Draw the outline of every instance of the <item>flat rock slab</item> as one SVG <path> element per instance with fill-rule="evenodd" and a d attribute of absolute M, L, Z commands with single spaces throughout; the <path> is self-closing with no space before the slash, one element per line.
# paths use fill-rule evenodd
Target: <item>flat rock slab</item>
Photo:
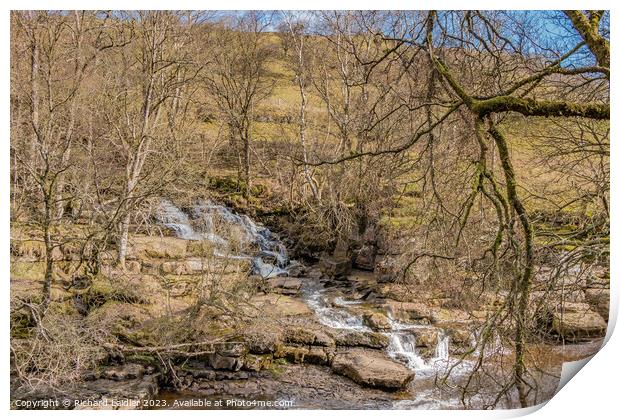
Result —
<path fill-rule="evenodd" d="M 396 390 L 403 389 L 414 379 L 414 373 L 404 366 L 391 360 L 381 353 L 376 352 L 372 352 L 356 349 L 336 355 L 332 363 L 332 369 L 334 372 L 347 377 L 359 384 L 375 388 L 390 390 Z"/>
<path fill-rule="evenodd" d="M 274 277 L 266 280 L 272 290 L 277 293 L 292 295 L 298 294 L 300 292 L 302 285 L 302 281 L 300 278 L 284 277 Z"/>
<path fill-rule="evenodd" d="M 553 313 L 552 327 L 555 332 L 568 341 L 573 341 L 577 342 L 605 336 L 607 325 L 602 316 L 598 313 L 592 310 L 588 304 L 582 303 L 564 303 L 563 307 Z"/>
<path fill-rule="evenodd" d="M 257 315 L 264 316 L 280 317 L 285 316 L 297 316 L 310 315 L 313 313 L 306 303 L 300 299 L 278 294 L 270 293 L 265 295 L 258 295 L 253 297 L 251 302 L 257 308 Z"/>

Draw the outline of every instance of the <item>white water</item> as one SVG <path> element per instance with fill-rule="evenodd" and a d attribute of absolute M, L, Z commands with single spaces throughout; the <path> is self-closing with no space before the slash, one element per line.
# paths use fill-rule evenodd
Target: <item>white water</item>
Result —
<path fill-rule="evenodd" d="M 410 369 L 418 372 L 422 371 L 427 372 L 431 367 L 426 363 L 422 357 L 418 355 L 415 345 L 415 338 L 413 334 L 404 332 L 391 332 L 387 333 L 390 340 L 388 348 L 388 355 L 392 358 L 396 360 L 404 361 Z"/>
<path fill-rule="evenodd" d="M 434 356 L 426 360 L 417 352 L 415 337 L 416 331 L 431 330 L 437 330 L 436 328 L 426 325 L 408 324 L 389 318 L 391 330 L 383 333 L 389 338 L 387 353 L 390 358 L 405 364 L 419 376 L 429 376 L 447 368 L 450 360 L 449 349 L 449 338 L 442 330 L 438 330 L 438 342 L 434 351 Z M 321 323 L 332 328 L 368 332 L 373 330 L 364 324 L 362 316 L 351 313 L 346 308 L 364 303 L 358 300 L 346 300 L 339 295 L 331 300 L 324 295 L 324 289 L 315 285 L 305 287 L 304 298 L 309 307 L 313 310 Z"/>
<path fill-rule="evenodd" d="M 285 246 L 266 228 L 256 223 L 246 216 L 236 214 L 226 207 L 208 202 L 197 203 L 186 213 L 169 201 L 163 200 L 158 209 L 157 218 L 164 225 L 173 230 L 178 237 L 190 240 L 206 240 L 214 244 L 214 254 L 221 257 L 251 259 L 254 273 L 266 278 L 289 274 L 288 270 L 297 263 L 288 259 Z M 402 323 L 389 316 L 390 331 L 383 332 L 389 339 L 387 353 L 389 357 L 405 364 L 419 376 L 426 377 L 449 369 L 451 364 L 449 348 L 449 338 L 442 330 L 426 325 Z M 347 309 L 362 304 L 361 300 L 347 300 L 340 296 L 330 299 L 325 296 L 325 290 L 318 285 L 304 285 L 304 299 L 322 324 L 332 328 L 371 333 L 372 329 L 365 325 L 362 316 L 351 312 Z M 426 359 L 421 356 L 416 348 L 416 332 L 435 330 L 439 334 L 433 356 Z M 469 366 L 469 362 L 461 362 L 455 372 L 461 372 Z M 222 231 L 226 231 L 227 240 L 222 237 Z"/>
<path fill-rule="evenodd" d="M 306 288 L 304 295 L 304 299 L 309 307 L 314 311 L 319 321 L 323 324 L 332 328 L 368 332 L 372 331 L 370 328 L 364 325 L 362 316 L 352 314 L 343 309 L 331 307 L 321 289 L 315 288 Z M 336 298 L 340 300 L 340 305 L 345 306 L 352 303 L 343 300 L 342 298 Z"/>
<path fill-rule="evenodd" d="M 248 259 L 252 260 L 253 272 L 264 278 L 268 278 L 288 274 L 288 269 L 297 264 L 288 258 L 285 247 L 267 228 L 256 223 L 246 216 L 236 214 L 226 207 L 208 202 L 200 202 L 192 206 L 188 212 L 183 211 L 168 200 L 162 200 L 157 210 L 156 217 L 163 225 L 173 230 L 177 237 L 189 240 L 205 240 L 211 242 L 214 246 L 214 255 L 218 257 Z M 228 241 L 219 234 L 223 231 L 233 232 L 227 235 Z"/>

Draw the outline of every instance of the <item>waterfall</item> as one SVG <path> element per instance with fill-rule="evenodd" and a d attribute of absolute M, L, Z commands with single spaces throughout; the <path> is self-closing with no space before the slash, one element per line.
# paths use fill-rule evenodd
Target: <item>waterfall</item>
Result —
<path fill-rule="evenodd" d="M 449 359 L 449 337 L 440 329 L 438 333 L 438 340 L 433 357 L 426 361 L 416 350 L 415 331 L 430 330 L 436 330 L 436 328 L 425 325 L 408 324 L 400 322 L 389 316 L 390 330 L 382 333 L 390 339 L 386 352 L 389 357 L 404 364 L 419 375 L 426 376 L 433 375 L 445 366 Z M 317 284 L 306 284 L 304 288 L 304 299 L 322 324 L 332 328 L 365 332 L 372 332 L 372 329 L 365 325 L 362 316 L 349 312 L 347 308 L 362 304 L 361 300 L 347 300 L 338 295 L 330 301 L 325 295 L 325 290 Z"/>
<path fill-rule="evenodd" d="M 187 212 L 180 209 L 168 200 L 162 200 L 156 216 L 160 223 L 174 231 L 177 237 L 190 240 L 206 240 L 214 244 L 214 255 L 218 257 L 248 259 L 252 261 L 252 272 L 266 278 L 289 274 L 288 270 L 297 263 L 289 259 L 286 248 L 270 230 L 256 223 L 247 216 L 236 214 L 226 207 L 208 201 L 195 203 Z M 449 337 L 444 331 L 427 325 L 409 324 L 398 321 L 388 314 L 391 329 L 382 333 L 389 338 L 387 353 L 389 357 L 404 363 L 419 375 L 428 376 L 448 367 L 450 361 L 449 350 Z M 362 316 L 349 309 L 362 304 L 361 300 L 348 300 L 339 295 L 330 300 L 326 297 L 324 288 L 317 283 L 304 284 L 303 297 L 308 306 L 314 311 L 319 322 L 331 328 L 356 331 L 364 333 L 373 332 L 365 323 Z M 439 331 L 434 355 L 426 360 L 421 356 L 416 348 L 416 331 L 429 330 Z"/>
<path fill-rule="evenodd" d="M 332 328 L 368 332 L 373 330 L 363 324 L 363 317 L 349 313 L 345 310 L 332 307 L 323 294 L 321 290 L 307 286 L 304 292 L 304 297 L 307 304 L 314 312 L 321 323 Z M 340 298 L 336 298 L 336 300 L 340 299 L 340 302 L 346 302 Z"/>
<path fill-rule="evenodd" d="M 387 333 L 390 340 L 388 348 L 388 355 L 394 359 L 405 361 L 409 368 L 415 371 L 423 370 L 427 370 L 430 368 L 423 359 L 417 352 L 415 346 L 415 338 L 412 333 L 400 332 L 393 332 Z"/>
<path fill-rule="evenodd" d="M 162 200 L 157 210 L 157 217 L 160 222 L 167 227 L 173 230 L 176 236 L 183 239 L 194 240 L 201 240 L 201 235 L 194 230 L 190 223 L 188 216 L 175 206 L 169 200 Z"/>
<path fill-rule="evenodd" d="M 438 360 L 445 360 L 445 361 L 449 360 L 449 337 L 442 330 L 438 337 L 438 342 L 435 351 L 434 359 Z"/>
<path fill-rule="evenodd" d="M 162 200 L 157 208 L 156 217 L 161 224 L 173 230 L 177 237 L 189 240 L 206 240 L 215 245 L 214 255 L 219 257 L 232 258 L 251 259 L 253 273 L 265 278 L 275 277 L 288 274 L 288 270 L 297 263 L 290 260 L 287 254 L 285 246 L 267 228 L 256 223 L 247 216 L 236 214 L 226 207 L 207 201 L 198 202 L 191 207 L 188 214 L 167 200 Z M 231 231 L 225 240 L 218 232 L 227 229 Z"/>

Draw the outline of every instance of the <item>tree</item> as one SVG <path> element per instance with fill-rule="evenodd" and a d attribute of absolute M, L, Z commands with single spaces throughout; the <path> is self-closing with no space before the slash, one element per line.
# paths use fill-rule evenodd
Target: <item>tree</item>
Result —
<path fill-rule="evenodd" d="M 199 73 L 199 67 L 192 67 L 191 50 L 182 48 L 191 35 L 193 21 L 191 17 L 182 23 L 180 13 L 164 11 L 139 11 L 118 21 L 119 31 L 128 39 L 123 48 L 118 50 L 112 58 L 119 67 L 110 66 L 105 77 L 106 97 L 105 119 L 112 129 L 106 136 L 119 153 L 124 169 L 124 176 L 118 202 L 118 264 L 124 266 L 127 251 L 129 230 L 132 213 L 136 206 L 158 188 L 147 184 L 145 170 L 149 161 L 162 147 L 164 128 L 173 135 L 177 122 L 176 117 L 183 87 Z M 160 187 L 165 178 L 161 172 L 155 176 L 155 185 Z M 146 184 L 144 190 L 140 190 L 141 184 Z M 166 113 L 167 106 L 171 110 Z"/>
<path fill-rule="evenodd" d="M 265 31 L 269 24 L 270 17 L 266 14 L 258 12 L 248 12 L 233 16 L 216 30 L 213 39 L 213 52 L 207 57 L 208 67 L 203 79 L 206 90 L 213 98 L 229 129 L 230 143 L 237 156 L 238 164 L 238 183 L 240 187 L 243 179 L 243 195 L 246 200 L 250 200 L 251 190 L 251 150 L 253 131 L 253 122 L 256 106 L 270 94 L 273 84 L 268 78 L 267 65 L 273 56 L 274 48 Z"/>
<path fill-rule="evenodd" d="M 14 92 L 18 100 L 27 106 L 26 116 L 22 116 L 24 124 L 19 131 L 11 132 L 14 137 L 25 135 L 29 140 L 24 148 L 14 148 L 14 155 L 35 185 L 36 211 L 40 212 L 38 220 L 45 249 L 45 268 L 41 307 L 42 314 L 50 303 L 53 278 L 54 252 L 61 244 L 54 239 L 55 229 L 64 213 L 64 206 L 69 198 L 63 196 L 64 175 L 72 166 L 71 159 L 79 117 L 77 111 L 82 97 L 84 81 L 92 70 L 97 57 L 101 52 L 115 46 L 106 42 L 107 19 L 97 19 L 93 12 L 75 11 L 70 13 L 52 12 L 12 12 L 12 21 L 16 37 L 23 37 L 28 45 L 29 74 L 27 94 Z M 12 141 L 12 145 L 17 146 L 21 143 L 18 138 Z M 22 61 L 23 57 L 15 57 L 16 61 Z"/>

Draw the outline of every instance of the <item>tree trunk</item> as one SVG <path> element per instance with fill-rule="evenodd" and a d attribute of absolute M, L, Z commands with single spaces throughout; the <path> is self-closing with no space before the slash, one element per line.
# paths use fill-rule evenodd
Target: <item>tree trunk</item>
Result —
<path fill-rule="evenodd" d="M 128 234 L 130 219 L 130 213 L 127 211 L 121 220 L 119 224 L 119 235 L 118 254 L 117 264 L 124 269 L 125 265 L 128 242 Z"/>
<path fill-rule="evenodd" d="M 533 243 L 533 233 L 527 212 L 518 195 L 516 177 L 512 166 L 506 141 L 502 133 L 492 125 L 489 131 L 496 143 L 505 177 L 508 200 L 518 216 L 525 242 L 525 266 L 516 280 L 517 302 L 515 341 L 515 357 L 514 370 L 516 385 L 518 390 L 521 407 L 527 407 L 527 390 L 529 386 L 525 378 L 527 372 L 525 364 L 526 340 L 528 325 L 528 310 L 531 288 L 534 258 Z"/>
<path fill-rule="evenodd" d="M 42 183 L 44 199 L 44 216 L 43 227 L 45 251 L 45 263 L 44 282 L 42 291 L 41 316 L 45 313 L 51 301 L 51 289 L 53 281 L 53 252 L 54 246 L 52 241 L 51 232 L 53 213 L 54 209 L 53 202 L 53 195 L 54 185 L 53 181 L 49 186 L 44 178 Z"/>
<path fill-rule="evenodd" d="M 250 165 L 250 140 L 248 136 L 244 140 L 244 177 L 245 183 L 244 194 L 244 198 L 249 201 L 251 194 L 251 188 Z"/>

